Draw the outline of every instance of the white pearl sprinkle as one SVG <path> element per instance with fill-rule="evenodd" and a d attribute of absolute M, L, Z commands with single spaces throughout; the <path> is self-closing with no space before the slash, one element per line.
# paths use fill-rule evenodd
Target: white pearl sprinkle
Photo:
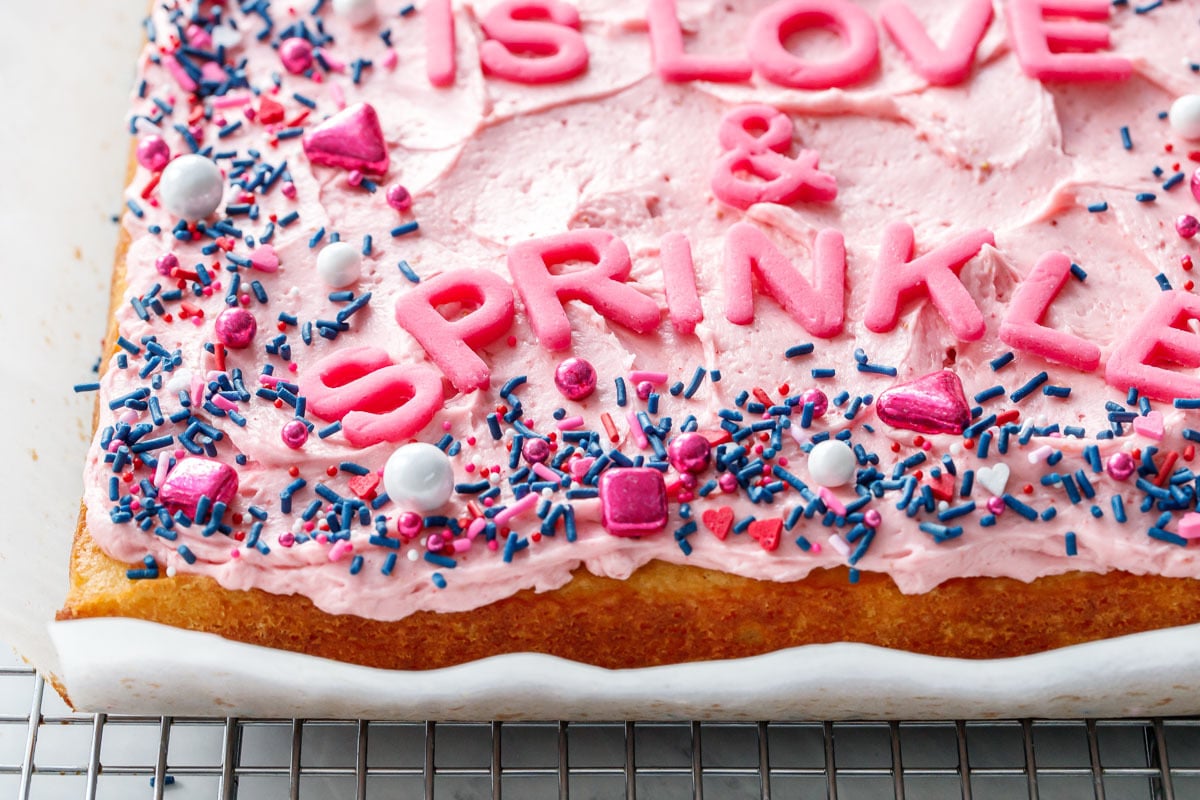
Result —
<path fill-rule="evenodd" d="M 434 511 L 446 503 L 454 491 L 454 471 L 449 459 L 443 451 L 433 445 L 425 443 L 410 443 L 398 448 L 385 464 L 383 482 L 388 496 L 404 508 L 422 512 Z"/>
<path fill-rule="evenodd" d="M 219 168 L 211 159 L 197 154 L 187 154 L 174 159 L 163 170 L 158 186 L 159 198 L 163 207 L 173 215 L 191 221 L 201 220 L 209 216 L 220 206 L 224 192 L 224 181 Z"/>
<path fill-rule="evenodd" d="M 375 0 L 333 0 L 332 7 L 337 15 L 346 19 L 351 25 L 360 26 L 370 22 L 376 15 Z"/>
<path fill-rule="evenodd" d="M 1200 94 L 1189 94 L 1180 97 L 1174 101 L 1169 112 L 1169 120 L 1172 130 L 1178 135 L 1185 139 L 1192 140 L 1200 140 Z"/>
<path fill-rule="evenodd" d="M 857 463 L 853 451 L 842 441 L 835 439 L 828 439 L 815 445 L 809 455 L 808 466 L 811 477 L 818 485 L 830 488 L 844 485 L 854 479 Z"/>
<path fill-rule="evenodd" d="M 317 271 L 322 281 L 332 288 L 344 288 L 357 282 L 361 276 L 362 258 L 360 250 L 346 242 L 339 241 L 328 244 L 317 255 Z"/>
<path fill-rule="evenodd" d="M 414 549 L 410 549 L 407 553 L 408 560 L 414 562 L 418 560 L 419 556 L 418 552 Z"/>

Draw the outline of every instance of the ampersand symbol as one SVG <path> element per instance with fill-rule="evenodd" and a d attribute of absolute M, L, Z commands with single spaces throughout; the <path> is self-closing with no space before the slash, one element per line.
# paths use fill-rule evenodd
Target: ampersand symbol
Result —
<path fill-rule="evenodd" d="M 836 178 L 818 169 L 819 153 L 814 150 L 801 150 L 794 158 L 786 155 L 792 141 L 793 123 L 786 114 L 768 105 L 749 105 L 732 110 L 722 118 L 718 132 L 719 141 L 725 153 L 718 161 L 712 179 L 712 189 L 720 201 L 744 210 L 753 204 L 764 202 L 786 204 L 807 200 L 826 202 L 834 200 L 837 195 Z"/>

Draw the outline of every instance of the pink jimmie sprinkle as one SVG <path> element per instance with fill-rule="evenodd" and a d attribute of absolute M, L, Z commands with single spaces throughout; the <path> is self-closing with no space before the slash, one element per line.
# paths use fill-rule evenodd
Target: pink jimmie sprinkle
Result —
<path fill-rule="evenodd" d="M 470 539 L 461 538 L 454 541 L 453 546 L 454 553 L 462 553 L 468 550 L 471 546 L 472 542 Z"/>
<path fill-rule="evenodd" d="M 659 385 L 666 383 L 669 378 L 668 374 L 664 372 L 648 371 L 634 371 L 630 373 L 631 381 L 635 384 L 643 382 Z"/>
<path fill-rule="evenodd" d="M 828 541 L 835 551 L 844 557 L 850 556 L 850 550 L 849 546 L 841 536 L 835 533 L 828 537 Z"/>
<path fill-rule="evenodd" d="M 475 538 L 486 529 L 486 518 L 482 517 L 478 517 L 471 522 L 467 529 L 467 535 L 468 539 L 473 539 Z"/>
<path fill-rule="evenodd" d="M 630 425 L 631 434 L 639 448 L 644 450 L 649 447 L 649 441 L 644 432 L 635 410 L 631 408 L 627 412 L 627 419 Z"/>
<path fill-rule="evenodd" d="M 583 427 L 585 423 L 583 417 L 576 415 L 577 416 L 568 417 L 558 422 L 557 426 L 559 430 L 574 430 Z"/>
<path fill-rule="evenodd" d="M 330 549 L 328 557 L 331 562 L 336 562 L 340 561 L 353 552 L 353 545 L 347 540 L 342 539 L 335 543 Z"/>
<path fill-rule="evenodd" d="M 1179 523 L 1178 528 L 1179 535 L 1189 540 L 1196 539 L 1200 539 L 1200 513 L 1194 512 L 1189 512 L 1182 517 Z"/>
<path fill-rule="evenodd" d="M 534 508 L 540 498 L 539 494 L 532 492 L 495 515 L 494 522 L 499 526 L 504 526 L 511 520 L 524 513 Z"/>
<path fill-rule="evenodd" d="M 329 86 L 329 90 L 332 98 L 337 108 L 340 110 L 346 108 L 346 101 L 344 92 L 340 85 L 336 83 L 331 83 Z"/>
<path fill-rule="evenodd" d="M 829 510 L 840 516 L 844 516 L 848 513 L 845 506 L 830 489 L 821 485 L 818 489 L 818 494 Z"/>
<path fill-rule="evenodd" d="M 398 62 L 398 57 L 397 53 L 394 49 L 390 49 L 385 52 L 382 62 L 383 67 L 389 71 L 394 70 Z"/>
<path fill-rule="evenodd" d="M 532 468 L 533 472 L 545 480 L 557 483 L 561 480 L 561 476 L 553 470 L 542 463 L 535 463 Z"/>

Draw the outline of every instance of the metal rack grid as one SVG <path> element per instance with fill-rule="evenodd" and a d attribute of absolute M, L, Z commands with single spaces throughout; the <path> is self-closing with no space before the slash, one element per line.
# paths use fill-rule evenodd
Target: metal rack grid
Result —
<path fill-rule="evenodd" d="M 72 713 L 31 668 L 0 661 L 0 794 L 39 800 L 61 798 L 389 798 L 652 799 L 694 798 L 824 798 L 848 800 L 895 798 L 990 800 L 1000 798 L 1148 800 L 1200 797 L 1200 719 L 1049 721 L 698 723 L 400 723 L 375 721 L 143 717 Z"/>

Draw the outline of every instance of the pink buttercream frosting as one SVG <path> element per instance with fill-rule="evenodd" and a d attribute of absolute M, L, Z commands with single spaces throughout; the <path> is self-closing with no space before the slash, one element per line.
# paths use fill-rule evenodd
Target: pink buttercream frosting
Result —
<path fill-rule="evenodd" d="M 854 568 L 889 574 L 904 593 L 922 593 L 955 576 L 1008 576 L 1023 580 L 1072 571 L 1117 571 L 1200 578 L 1200 551 L 1147 535 L 1161 512 L 1140 510 L 1144 491 L 1090 464 L 1152 446 L 1188 468 L 1183 431 L 1200 420 L 1155 396 L 1162 437 L 1133 431 L 1098 441 L 1124 391 L 1105 382 L 1106 371 L 1147 369 L 1124 343 L 1149 309 L 1194 306 L 1165 299 L 1156 274 L 1181 291 L 1189 277 L 1179 259 L 1198 247 L 1175 234 L 1173 220 L 1197 209 L 1184 181 L 1166 190 L 1162 181 L 1194 167 L 1158 112 L 1198 85 L 1185 57 L 1200 56 L 1200 32 L 1188 3 L 1167 3 L 1146 15 L 1114 9 L 1105 56 L 1126 58 L 1133 74 L 1121 82 L 1041 81 L 1025 73 L 999 13 L 982 34 L 969 75 L 956 84 L 929 44 L 977 34 L 986 9 L 949 0 L 915 3 L 901 18 L 894 2 L 832 3 L 849 27 L 838 37 L 804 29 L 768 52 L 746 52 L 759 3 L 676 2 L 685 51 L 724 58 L 711 66 L 734 82 L 688 82 L 670 28 L 663 35 L 677 73 L 667 81 L 654 67 L 644 2 L 593 1 L 549 4 L 571 31 L 557 57 L 566 78 L 529 86 L 511 80 L 524 58 L 491 41 L 491 69 L 480 66 L 481 20 L 519 40 L 495 3 L 454 4 L 455 59 L 425 44 L 448 36 L 443 2 L 402 18 L 383 0 L 377 21 L 360 28 L 324 12 L 326 69 L 290 74 L 254 15 L 213 32 L 251 87 L 285 108 L 273 125 L 252 118 L 261 101 L 237 86 L 199 120 L 200 147 L 211 147 L 227 177 L 252 178 L 257 164 L 288 165 L 270 191 L 225 185 L 234 233 L 181 242 L 148 186 L 156 174 L 140 165 L 126 195 L 143 213 L 125 215 L 127 291 L 116 313 L 122 337 L 140 352 L 118 351 L 101 381 L 101 421 L 86 467 L 87 526 L 109 555 L 132 564 L 152 555 L 159 572 L 209 574 L 225 587 L 304 595 L 325 611 L 393 621 L 420 610 L 466 611 L 528 589 L 553 591 L 580 569 L 622 579 L 653 559 L 785 582 L 851 561 L 854 523 L 802 518 L 768 550 L 769 528 L 808 502 L 789 486 L 768 503 L 753 503 L 746 488 L 695 493 L 718 476 L 715 465 L 691 479 L 667 469 L 670 521 L 662 532 L 627 539 L 603 529 L 601 499 L 545 489 L 550 506 L 570 506 L 578 536 L 541 536 L 537 503 L 518 504 L 509 480 L 512 426 L 495 442 L 487 417 L 521 402 L 521 423 L 540 433 L 597 430 L 602 450 L 653 460 L 633 372 L 662 373 L 657 420 L 673 418 L 672 438 L 690 414 L 701 432 L 721 432 L 720 410 L 741 413 L 740 427 L 765 420 L 737 397 L 757 389 L 777 403 L 813 388 L 850 397 L 802 429 L 798 405 L 771 461 L 812 488 L 805 447 L 814 435 L 848 433 L 887 481 L 898 464 L 922 452 L 918 486 L 953 484 L 948 506 L 958 506 L 965 473 L 973 471 L 975 511 L 940 522 L 936 511 L 906 515 L 896 489 L 869 503 L 874 534 Z M 349 539 L 322 542 L 328 502 L 314 491 L 318 484 L 346 499 L 370 483 L 399 445 L 386 431 L 400 430 L 421 442 L 451 437 L 456 482 L 493 484 L 525 549 L 489 545 L 463 493 L 439 512 L 466 523 L 459 537 L 438 526 L 401 538 L 395 502 L 373 509 L 399 547 L 371 543 L 376 527 L 354 520 Z M 112 522 L 115 500 L 145 479 L 161 487 L 189 422 L 154 424 L 147 395 L 166 417 L 183 416 L 181 391 L 197 420 L 220 431 L 213 456 L 238 472 L 222 533 L 175 523 L 168 536 L 154 535 L 162 520 Z M 755 152 L 773 160 L 812 152 L 837 189 L 728 205 L 714 195 L 713 171 L 729 149 L 719 135 L 731 110 L 754 104 L 784 113 L 792 143 Z M 1082 427 L 1086 438 L 1011 434 L 1005 456 L 949 433 L 921 434 L 880 421 L 866 397 L 945 368 L 956 373 L 979 419 L 1017 408 L 1016 425 Z M 146 94 L 132 101 L 138 131 L 162 136 L 174 155 L 192 150 L 174 125 L 187 123 L 196 81 L 169 49 L 170 15 L 155 5 L 157 37 L 141 62 Z M 387 148 L 386 175 L 349 175 L 322 138 L 322 165 L 308 159 L 300 134 L 360 102 L 374 109 Z M 317 272 L 316 255 L 334 234 L 357 247 L 372 238 L 351 293 L 372 296 L 333 340 L 301 328 L 343 310 Z M 337 353 L 362 347 L 421 403 L 390 424 L 371 391 L 338 396 Z M 742 58 L 786 72 L 788 49 L 817 53 L 839 88 L 797 89 L 728 66 Z M 241 261 L 239 300 L 258 323 L 248 348 L 209 350 L 232 277 L 224 250 Z M 417 330 L 396 321 L 406 308 L 431 308 L 416 292 L 435 279 L 453 288 L 438 304 L 448 330 L 471 330 L 474 359 L 442 363 L 453 340 L 439 324 Z M 1001 325 L 1020 291 L 1034 305 L 1020 320 L 1025 337 L 1040 323 L 1063 335 L 995 372 L 989 362 L 1009 352 Z M 295 411 L 256 394 L 282 382 L 318 387 L 306 414 L 314 432 L 295 449 L 280 435 Z M 470 309 L 463 270 L 490 272 L 514 287 L 515 311 Z M 149 453 L 161 466 L 112 469 L 123 425 L 177 439 Z M 801 296 L 817 292 L 842 258 L 846 274 L 840 327 L 826 299 L 789 308 L 785 277 L 803 280 Z M 555 368 L 568 357 L 586 359 L 599 375 L 595 393 L 575 403 L 555 388 Z M 543 257 L 580 229 L 606 255 L 555 266 Z M 1085 269 L 1086 282 L 1063 276 L 1061 259 L 1045 267 L 1050 288 L 1018 288 L 1050 251 Z M 352 406 L 373 416 L 363 435 L 316 435 Z M 1005 492 L 1050 518 L 1030 522 L 1008 507 L 986 526 L 990 497 Z M 1084 473 L 1096 495 L 1076 503 L 1045 475 Z M 1036 390 L 1017 403 L 1008 396 L 1044 369 L 1068 398 Z M 700 518 L 728 507 L 741 525 L 719 539 Z M 147 336 L 180 361 L 171 373 L 148 368 Z M 882 6 L 919 63 L 915 69 L 880 22 Z M 389 206 L 386 188 L 400 182 L 412 196 L 410 212 Z M 309 13 L 276 1 L 271 8 L 280 29 Z M 668 391 L 700 368 L 707 370 L 691 398 Z M 829 488 L 827 508 L 855 504 L 853 489 Z M 583 490 L 590 461 L 559 465 Z M 178 284 L 155 267 L 167 251 L 179 260 Z M 251 400 L 217 384 L 238 369 Z M 1066 353 L 1076 338 L 1100 349 L 1099 367 L 1091 356 Z M 962 527 L 944 542 L 917 523 Z M 284 512 L 281 495 L 298 477 L 307 482 Z M 197 263 L 220 285 L 197 294 Z M 432 536 L 441 537 L 440 564 L 424 559 Z M 1129 521 L 1116 522 L 1112 496 L 1122 496 Z M 1190 386 L 1200 362 L 1173 368 Z M 1006 393 L 979 403 L 971 398 L 998 384 Z M 897 369 L 895 376 L 858 368 L 863 361 Z M 616 377 L 626 381 L 628 405 L 618 407 Z M 502 386 L 519 375 L 528 381 L 501 398 Z M 1075 532 L 1078 555 L 1066 555 L 1065 533 Z M 307 523 L 301 514 L 317 498 L 322 510 Z M 928 41 L 914 37 L 912 18 L 927 26 Z M 414 285 L 396 265 L 402 260 L 423 282 Z M 924 290 L 919 278 L 936 274 L 940 289 Z M 145 388 L 129 408 L 108 405 Z M 593 281 L 570 278 L 574 269 L 596 270 Z M 794 346 L 812 342 L 812 353 L 787 355 Z M 420 229 L 388 235 L 414 218 Z M 436 376 L 446 397 L 437 409 Z"/>

